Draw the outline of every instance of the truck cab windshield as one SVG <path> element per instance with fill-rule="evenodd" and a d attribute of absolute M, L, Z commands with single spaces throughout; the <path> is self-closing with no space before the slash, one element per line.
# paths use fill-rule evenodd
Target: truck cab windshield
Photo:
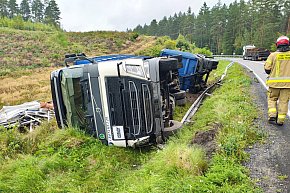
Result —
<path fill-rule="evenodd" d="M 83 76 L 83 69 L 81 68 L 74 68 L 72 69 L 63 69 L 61 84 L 62 89 L 61 87 L 63 98 L 64 104 L 66 109 L 66 113 L 67 121 L 68 126 L 72 126 L 80 128 L 85 128 L 87 127 L 87 123 L 85 115 L 86 115 L 86 107 L 84 104 L 84 96 L 82 91 L 81 80 Z"/>

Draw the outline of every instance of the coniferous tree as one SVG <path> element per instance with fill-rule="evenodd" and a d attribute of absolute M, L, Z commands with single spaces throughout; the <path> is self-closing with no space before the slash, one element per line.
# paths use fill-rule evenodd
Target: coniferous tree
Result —
<path fill-rule="evenodd" d="M 159 36 L 168 35 L 167 32 L 168 28 L 167 30 L 168 22 L 167 18 L 165 15 L 161 21 L 159 21 L 158 26 L 159 30 L 158 28 L 158 34 Z"/>
<path fill-rule="evenodd" d="M 176 29 L 175 29 L 173 21 L 174 21 L 173 17 L 171 15 L 168 19 L 167 30 L 167 35 L 171 37 L 172 39 L 174 34 L 175 36 L 176 34 Z"/>
<path fill-rule="evenodd" d="M 148 32 L 150 35 L 156 36 L 158 32 L 157 30 L 158 26 L 156 19 L 153 19 L 150 24 L 150 28 Z"/>
<path fill-rule="evenodd" d="M 6 0 L 0 0 L 0 16 L 1 18 L 6 17 L 8 17 L 8 1 Z"/>
<path fill-rule="evenodd" d="M 185 26 L 185 30 L 183 31 L 185 31 L 184 36 L 185 34 L 186 39 L 192 43 L 193 43 L 193 35 L 195 27 L 195 18 L 194 13 L 191 12 L 191 7 L 189 7 L 186 15 L 184 19 L 183 20 L 184 24 L 183 25 Z"/>
<path fill-rule="evenodd" d="M 290 2 L 287 0 L 285 0 L 283 9 L 283 13 L 284 19 L 282 21 L 283 32 L 286 34 L 290 34 Z"/>
<path fill-rule="evenodd" d="M 204 3 L 199 12 L 199 14 L 196 19 L 196 36 L 194 37 L 194 41 L 195 41 L 198 47 L 205 47 L 209 45 L 210 43 L 210 29 L 211 17 L 210 8 L 206 5 L 208 4 Z"/>
<path fill-rule="evenodd" d="M 31 5 L 31 9 L 32 17 L 33 21 L 38 22 L 42 22 L 43 20 L 44 8 L 44 4 L 40 1 L 42 0 L 33 0 Z"/>
<path fill-rule="evenodd" d="M 31 17 L 31 12 L 29 2 L 28 0 L 22 0 L 21 5 L 20 3 L 19 13 L 21 14 L 24 21 L 28 21 Z"/>
<path fill-rule="evenodd" d="M 134 30 L 134 32 L 136 32 L 142 34 L 143 34 L 143 27 L 139 24 Z"/>
<path fill-rule="evenodd" d="M 45 17 L 43 18 L 45 18 L 45 22 L 48 23 L 52 24 L 56 26 L 59 26 L 60 24 L 60 11 L 57 4 L 56 4 L 55 0 L 50 0 L 48 3 L 47 7 L 45 9 L 45 14 L 44 12 Z"/>
<path fill-rule="evenodd" d="M 8 9 L 8 16 L 9 18 L 13 18 L 15 16 L 19 13 L 19 8 L 17 3 L 16 0 L 9 0 L 8 3 L 8 7 L 7 5 Z"/>

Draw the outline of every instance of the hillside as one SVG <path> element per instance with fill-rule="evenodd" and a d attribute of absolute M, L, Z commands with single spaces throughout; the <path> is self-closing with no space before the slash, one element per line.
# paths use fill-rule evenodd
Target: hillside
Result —
<path fill-rule="evenodd" d="M 56 66 L 62 66 L 65 53 L 85 53 L 89 56 L 124 53 L 122 54 L 135 54 L 151 47 L 155 46 L 157 38 L 149 36 L 139 36 L 135 33 L 115 32 L 90 32 L 84 33 L 53 31 L 30 31 L 5 28 L 0 28 L 0 81 L 1 85 L 0 92 L 0 108 L 4 105 L 12 105 L 34 100 L 47 101 L 51 100 L 49 77 L 51 71 L 57 68 Z"/>
<path fill-rule="evenodd" d="M 3 67 L 27 66 L 36 67 L 44 67 L 62 64 L 65 53 L 85 53 L 89 56 L 109 54 L 120 53 L 121 51 L 128 50 L 131 54 L 137 51 L 136 47 L 142 47 L 139 45 L 147 45 L 148 39 L 155 41 L 152 38 L 143 36 L 138 37 L 137 33 L 113 32 L 89 32 L 85 33 L 56 31 L 52 32 L 46 31 L 29 31 L 6 28 L 0 28 L 0 46 L 1 44 L 0 53 L 1 56 L 0 61 L 0 66 Z"/>

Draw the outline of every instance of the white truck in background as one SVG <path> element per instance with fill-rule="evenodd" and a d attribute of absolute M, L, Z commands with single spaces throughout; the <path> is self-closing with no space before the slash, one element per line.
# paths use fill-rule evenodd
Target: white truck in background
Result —
<path fill-rule="evenodd" d="M 254 45 L 248 45 L 243 47 L 243 59 L 246 60 L 258 61 L 259 59 L 259 61 L 263 60 L 267 60 L 268 56 L 270 55 L 270 51 L 268 49 L 255 47 Z"/>

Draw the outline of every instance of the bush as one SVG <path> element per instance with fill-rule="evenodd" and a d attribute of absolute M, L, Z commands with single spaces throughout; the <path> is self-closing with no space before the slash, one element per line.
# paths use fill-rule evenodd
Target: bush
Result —
<path fill-rule="evenodd" d="M 58 30 L 55 26 L 43 24 L 44 23 L 40 23 L 29 21 L 24 21 L 20 15 L 15 17 L 11 19 L 10 19 L 6 17 L 0 18 L 0 27 L 5 27 L 22 30 L 35 31 L 54 31 Z"/>
<path fill-rule="evenodd" d="M 176 41 L 172 40 L 168 40 L 164 43 L 164 47 L 168 49 L 175 49 L 176 47 Z"/>
<path fill-rule="evenodd" d="M 193 51 L 193 53 L 198 54 L 202 54 L 208 56 L 212 56 L 212 52 L 207 48 L 195 48 Z"/>
<path fill-rule="evenodd" d="M 183 35 L 179 34 L 179 35 L 176 41 L 177 41 L 176 46 L 178 48 L 182 51 L 190 51 L 190 44 L 185 38 Z"/>

